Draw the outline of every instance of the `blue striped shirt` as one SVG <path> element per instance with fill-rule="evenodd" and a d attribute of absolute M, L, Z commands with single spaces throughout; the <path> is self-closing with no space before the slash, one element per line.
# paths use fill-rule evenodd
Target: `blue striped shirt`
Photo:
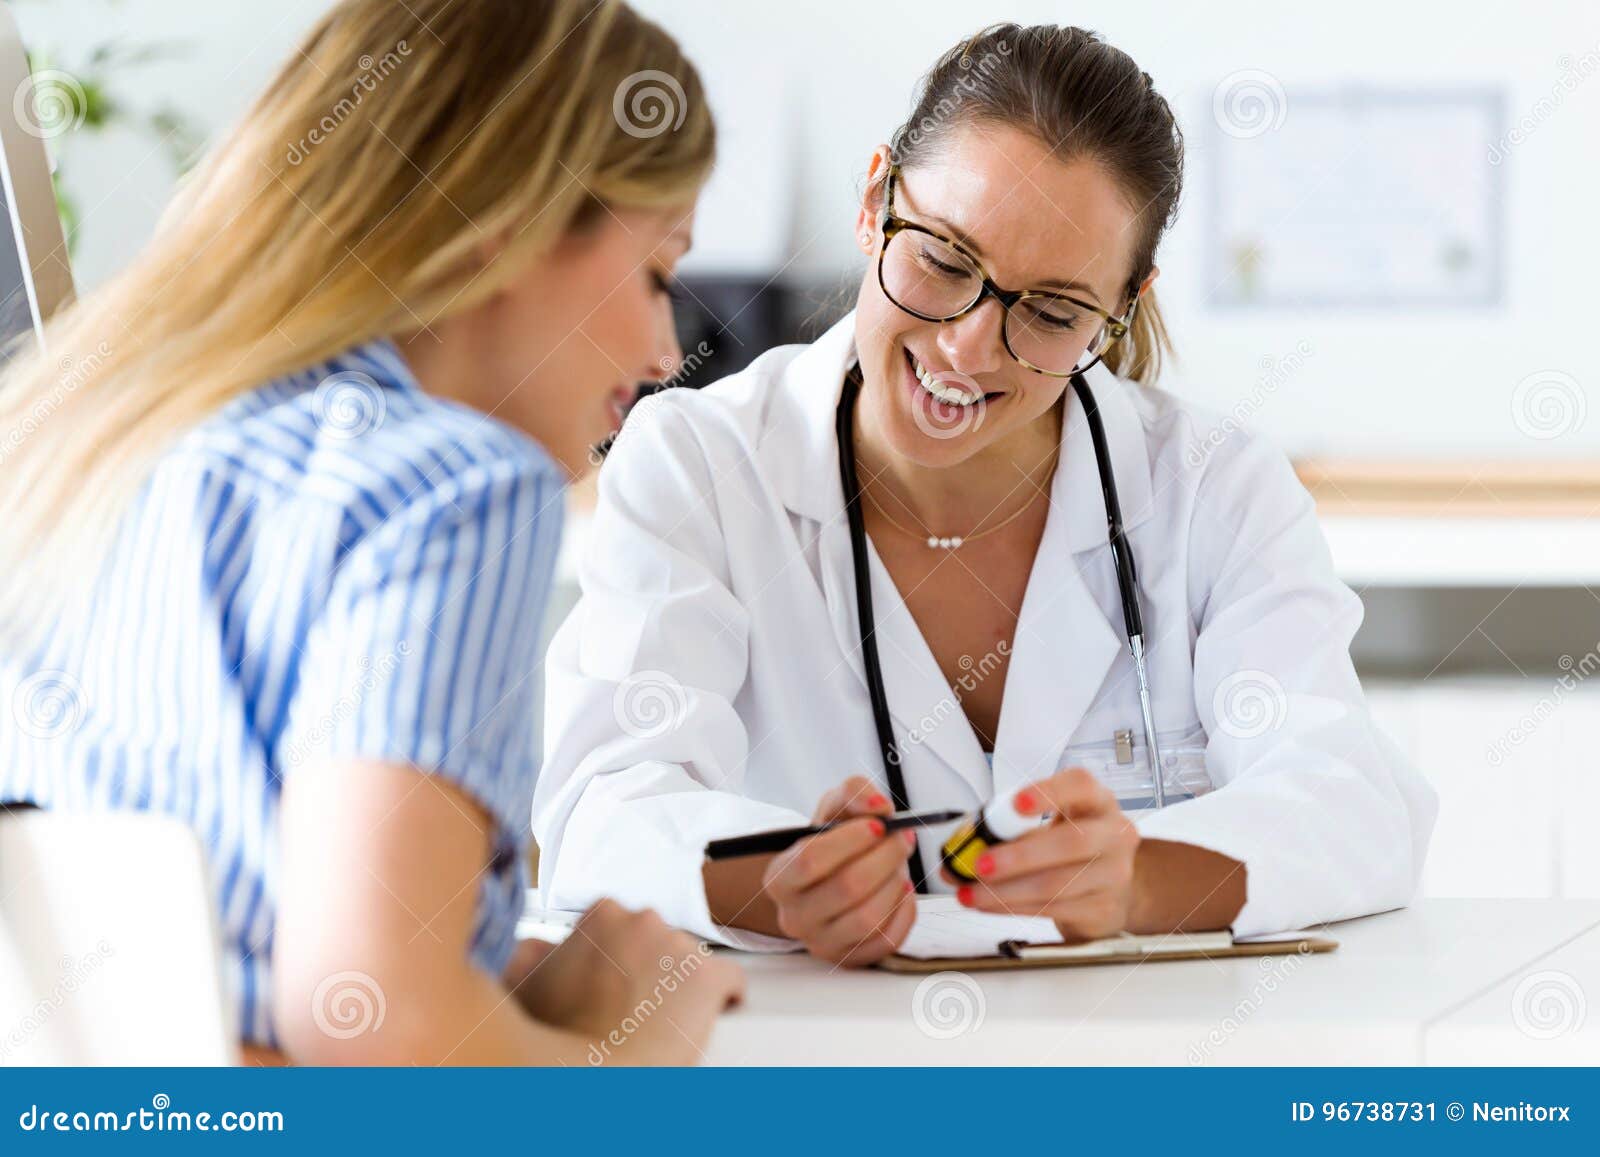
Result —
<path fill-rule="evenodd" d="M 537 443 L 493 418 L 424 393 L 393 345 L 383 340 L 258 388 L 186 434 L 159 461 L 120 529 L 92 598 L 36 655 L 0 657 L 0 798 L 68 811 L 143 810 L 179 817 L 201 837 L 213 879 L 243 1039 L 276 1044 L 270 982 L 278 855 L 275 833 L 282 781 L 327 756 L 399 762 L 447 779 L 478 801 L 496 823 L 492 863 L 480 879 L 472 958 L 497 976 L 508 962 L 523 901 L 538 746 L 535 730 L 541 627 L 561 531 L 565 477 Z"/>

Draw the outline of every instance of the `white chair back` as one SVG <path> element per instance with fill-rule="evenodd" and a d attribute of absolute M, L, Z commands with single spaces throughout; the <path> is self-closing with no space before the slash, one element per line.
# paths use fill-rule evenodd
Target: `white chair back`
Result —
<path fill-rule="evenodd" d="M 237 1035 L 223 985 L 219 934 L 205 862 L 195 833 L 176 820 L 144 814 L 65 815 L 28 810 L 0 815 L 0 1065 L 224 1065 L 237 1063 Z"/>

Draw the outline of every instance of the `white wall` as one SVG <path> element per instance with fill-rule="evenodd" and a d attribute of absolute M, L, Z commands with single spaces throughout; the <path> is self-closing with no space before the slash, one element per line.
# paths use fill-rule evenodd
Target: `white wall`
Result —
<path fill-rule="evenodd" d="M 965 0 L 806 0 L 804 4 L 729 3 L 724 0 L 639 0 L 638 6 L 679 35 L 706 75 L 724 132 L 724 168 L 700 226 L 705 248 L 726 257 L 751 228 L 776 234 L 775 250 L 758 263 L 787 277 L 831 277 L 858 264 L 850 239 L 852 206 L 867 156 L 908 111 L 915 80 L 939 52 L 986 19 L 1074 22 L 1099 30 L 1141 63 L 1176 107 L 1188 135 L 1191 160 L 1184 211 L 1161 256 L 1163 297 L 1183 359 L 1168 385 L 1227 410 L 1256 393 L 1264 358 L 1282 358 L 1305 340 L 1314 351 L 1251 419 L 1294 453 L 1580 455 L 1600 450 L 1600 365 L 1588 345 L 1595 298 L 1589 279 L 1600 245 L 1592 204 L 1600 175 L 1600 81 L 1589 75 L 1506 161 L 1508 279 L 1504 306 L 1453 312 L 1256 312 L 1211 309 L 1200 260 L 1212 95 L 1219 79 L 1239 69 L 1265 69 L 1289 89 L 1354 82 L 1407 88 L 1464 84 L 1505 86 L 1513 120 L 1550 94 L 1561 73 L 1557 58 L 1600 51 L 1600 5 L 1530 1 L 1508 13 L 1355 0 L 1316 9 L 1249 0 L 1203 5 L 1022 1 L 976 7 Z M 17 6 L 26 36 L 79 46 L 125 34 L 190 40 L 195 51 L 181 62 L 155 64 L 137 74 L 139 99 L 180 99 L 212 130 L 233 119 L 324 5 L 323 0 L 277 0 L 270 4 L 185 0 L 46 0 Z M 127 257 L 146 236 L 169 184 L 151 144 L 122 137 L 107 141 L 67 140 L 61 152 L 76 185 L 94 190 L 80 254 L 80 275 L 91 284 Z M 1575 430 L 1556 440 L 1530 440 L 1511 419 L 1511 391 L 1524 376 L 1546 368 L 1573 375 L 1584 390 L 1589 415 Z"/>
<path fill-rule="evenodd" d="M 1405 88 L 1462 84 L 1504 86 L 1513 122 L 1550 94 L 1561 73 L 1557 58 L 1600 51 L 1600 5 L 1526 2 L 1511 11 L 1475 6 L 1410 5 L 1364 0 L 1315 7 L 1247 0 L 1202 5 L 1030 0 L 976 6 L 961 0 L 902 2 L 810 0 L 801 5 L 727 4 L 709 0 L 640 0 L 639 5 L 679 35 L 709 78 L 719 118 L 732 132 L 758 132 L 745 122 L 761 110 L 717 86 L 720 73 L 757 51 L 767 77 L 791 83 L 800 106 L 792 269 L 822 275 L 857 262 L 851 242 L 852 201 L 871 150 L 908 113 L 915 80 L 939 53 L 986 21 L 1073 22 L 1099 31 L 1141 63 L 1173 105 L 1188 137 L 1190 162 L 1183 213 L 1160 256 L 1160 289 L 1184 361 L 1170 385 L 1225 410 L 1253 393 L 1265 358 L 1279 359 L 1307 341 L 1314 352 L 1252 420 L 1292 451 L 1310 453 L 1583 455 L 1600 449 L 1600 362 L 1590 346 L 1596 297 L 1590 276 L 1600 249 L 1594 190 L 1600 181 L 1600 74 L 1587 77 L 1506 161 L 1508 282 L 1504 307 L 1456 312 L 1254 312 L 1211 309 L 1200 260 L 1213 93 L 1220 79 L 1241 68 L 1266 70 L 1288 88 L 1356 83 Z M 1511 391 L 1526 374 L 1553 367 L 1575 376 L 1586 393 L 1589 419 L 1565 438 L 1535 442 L 1511 421 Z"/>
<path fill-rule="evenodd" d="M 113 92 L 134 107 L 150 110 L 166 105 L 183 108 L 206 133 L 216 135 L 241 114 L 306 29 L 328 6 L 327 0 L 129 0 L 20 0 L 12 5 L 26 45 L 49 51 L 55 66 L 72 71 L 100 44 L 173 42 L 179 56 L 119 70 Z M 75 134 L 49 141 L 83 212 L 82 231 L 73 263 L 80 286 L 96 284 L 127 261 L 147 239 L 171 191 L 174 175 L 156 138 L 123 129 L 95 135 Z"/>

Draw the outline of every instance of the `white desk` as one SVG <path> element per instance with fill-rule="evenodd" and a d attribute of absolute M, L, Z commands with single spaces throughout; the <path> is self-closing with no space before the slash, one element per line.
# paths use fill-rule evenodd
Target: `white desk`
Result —
<path fill-rule="evenodd" d="M 1523 965 L 1516 972 L 1430 1025 L 1425 1042 L 1425 1062 L 1430 1064 L 1537 1065 L 1600 1065 L 1600 928 L 1592 927 Z M 1520 1031 L 1506 1032 L 1508 1022 L 1517 1026 Z"/>
<path fill-rule="evenodd" d="M 1187 961 L 1009 973 L 979 972 L 957 980 L 835 969 L 805 956 L 739 956 L 750 977 L 747 1004 L 719 1024 L 705 1063 L 719 1065 L 1197 1064 L 1256 1065 L 1394 1064 L 1600 1063 L 1600 1007 L 1586 1028 L 1542 1041 L 1525 1034 L 1512 1015 L 1511 994 L 1526 973 L 1564 968 L 1600 1006 L 1600 900 L 1426 900 L 1412 908 L 1330 926 L 1342 947 L 1327 955 Z"/>

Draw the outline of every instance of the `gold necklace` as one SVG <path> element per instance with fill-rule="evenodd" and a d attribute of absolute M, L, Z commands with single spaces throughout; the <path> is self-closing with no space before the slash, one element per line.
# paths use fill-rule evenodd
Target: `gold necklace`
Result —
<path fill-rule="evenodd" d="M 920 533 L 901 524 L 875 499 L 869 491 L 863 488 L 860 493 L 894 528 L 909 536 L 923 538 L 930 549 L 954 550 L 966 544 L 988 536 L 1003 528 L 1031 509 L 1037 497 L 1031 498 L 1019 509 L 992 527 L 963 536 L 939 536 L 928 532 L 925 526 Z"/>

